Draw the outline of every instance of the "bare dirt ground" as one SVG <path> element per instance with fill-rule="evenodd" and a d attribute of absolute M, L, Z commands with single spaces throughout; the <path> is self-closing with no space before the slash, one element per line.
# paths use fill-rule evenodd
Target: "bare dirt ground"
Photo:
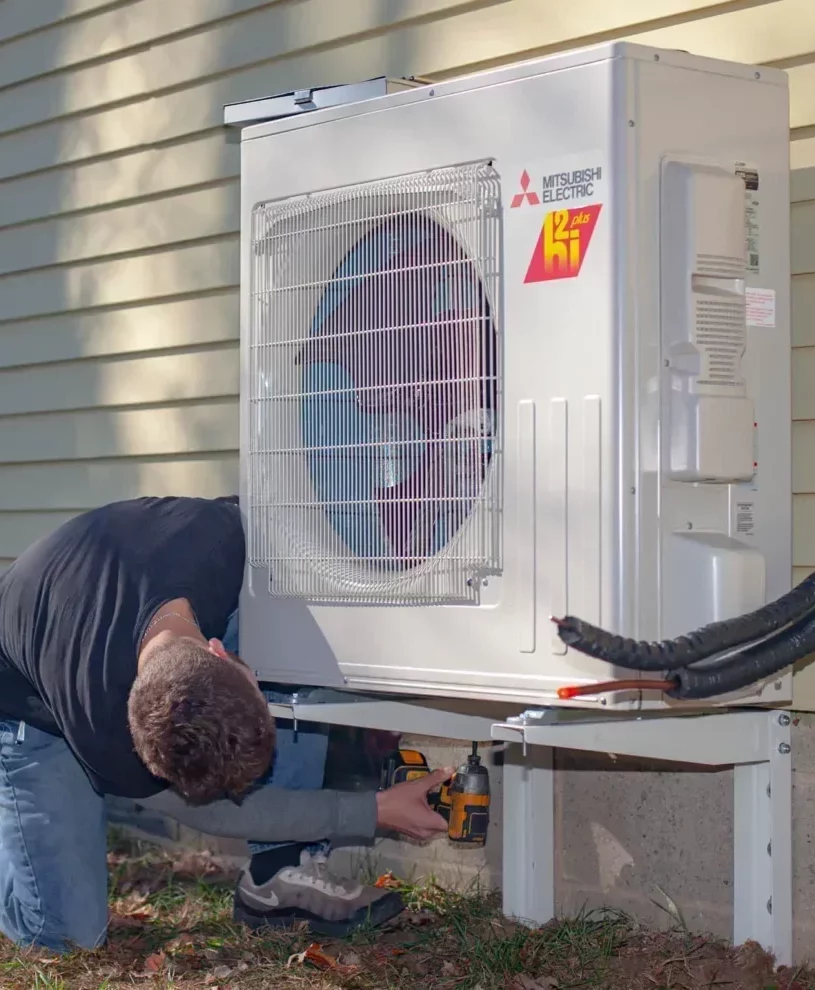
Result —
<path fill-rule="evenodd" d="M 304 930 L 258 936 L 231 924 L 232 877 L 212 858 L 197 853 L 174 858 L 151 847 L 130 844 L 111 851 L 111 930 L 106 948 L 57 958 L 38 950 L 19 951 L 0 937 L 0 990 L 118 990 L 122 988 L 200 988 L 206 990 L 321 990 L 328 987 L 355 990 L 562 990 L 569 988 L 603 988 L 607 990 L 815 990 L 815 971 L 776 970 L 771 959 L 755 944 L 736 948 L 684 931 L 652 933 L 617 915 L 586 915 L 531 931 L 502 920 L 493 895 L 448 893 L 431 882 L 403 888 L 410 909 L 388 928 L 360 933 L 349 941 L 318 943 Z"/>

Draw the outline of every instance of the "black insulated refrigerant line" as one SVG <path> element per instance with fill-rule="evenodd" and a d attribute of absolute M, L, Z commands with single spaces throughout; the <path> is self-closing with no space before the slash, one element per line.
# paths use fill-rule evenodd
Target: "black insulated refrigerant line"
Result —
<path fill-rule="evenodd" d="M 815 573 L 780 598 L 745 615 L 712 623 L 674 639 L 657 642 L 638 641 L 616 635 L 571 616 L 560 619 L 554 618 L 560 639 L 577 651 L 619 667 L 641 671 L 676 671 L 718 654 L 761 640 L 791 625 L 815 616 Z M 796 659 L 807 654 L 805 650 Z M 794 630 L 787 633 L 795 637 Z M 797 636 L 792 642 L 799 643 Z"/>
<path fill-rule="evenodd" d="M 800 620 L 792 626 L 713 665 L 701 668 L 681 668 L 673 671 L 670 676 L 677 686 L 666 692 L 669 697 L 684 700 L 696 700 L 724 695 L 765 679 L 782 670 L 815 650 L 815 615 L 810 615 Z"/>

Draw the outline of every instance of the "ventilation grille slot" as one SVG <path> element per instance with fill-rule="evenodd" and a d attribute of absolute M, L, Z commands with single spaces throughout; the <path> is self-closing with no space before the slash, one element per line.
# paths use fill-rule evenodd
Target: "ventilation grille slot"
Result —
<path fill-rule="evenodd" d="M 695 302 L 695 335 L 697 344 L 703 356 L 701 373 L 697 384 L 736 387 L 741 387 L 744 383 L 740 370 L 741 359 L 746 345 L 745 318 L 745 306 L 742 300 L 714 298 L 697 298 Z"/>
<path fill-rule="evenodd" d="M 741 257 L 732 257 L 723 255 L 699 253 L 696 259 L 696 272 L 700 275 L 728 278 L 745 278 L 745 259 Z"/>
<path fill-rule="evenodd" d="M 248 443 L 248 553 L 253 566 L 268 568 L 270 594 L 336 604 L 436 604 L 475 601 L 484 575 L 500 569 L 500 349 L 495 314 L 499 274 L 500 200 L 498 176 L 489 162 L 428 172 L 260 206 L 253 213 L 252 241 L 253 261 L 245 414 Z"/>

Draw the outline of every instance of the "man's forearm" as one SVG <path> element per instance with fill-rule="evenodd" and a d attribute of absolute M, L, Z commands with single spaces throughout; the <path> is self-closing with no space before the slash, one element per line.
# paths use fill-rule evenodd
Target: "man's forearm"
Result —
<path fill-rule="evenodd" d="M 265 785 L 248 796 L 240 806 L 228 800 L 220 800 L 204 806 L 194 807 L 189 805 L 175 792 L 169 789 L 149 798 L 139 800 L 139 804 L 166 815 L 187 826 L 207 834 L 260 842 L 313 842 L 323 840 L 366 840 L 374 837 L 377 820 L 376 793 L 350 793 L 327 790 L 288 790 Z"/>

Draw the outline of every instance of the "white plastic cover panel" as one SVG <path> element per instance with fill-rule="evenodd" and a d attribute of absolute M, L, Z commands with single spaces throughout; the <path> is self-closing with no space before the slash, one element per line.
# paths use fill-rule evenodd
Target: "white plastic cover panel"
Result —
<path fill-rule="evenodd" d="M 747 342 L 745 291 L 746 262 L 745 182 L 735 171 L 720 166 L 668 160 L 662 167 L 662 248 L 663 348 L 669 375 L 669 402 L 665 410 L 669 451 L 668 473 L 676 480 L 696 482 L 748 481 L 753 477 L 753 407 L 747 396 L 742 364 Z"/>

